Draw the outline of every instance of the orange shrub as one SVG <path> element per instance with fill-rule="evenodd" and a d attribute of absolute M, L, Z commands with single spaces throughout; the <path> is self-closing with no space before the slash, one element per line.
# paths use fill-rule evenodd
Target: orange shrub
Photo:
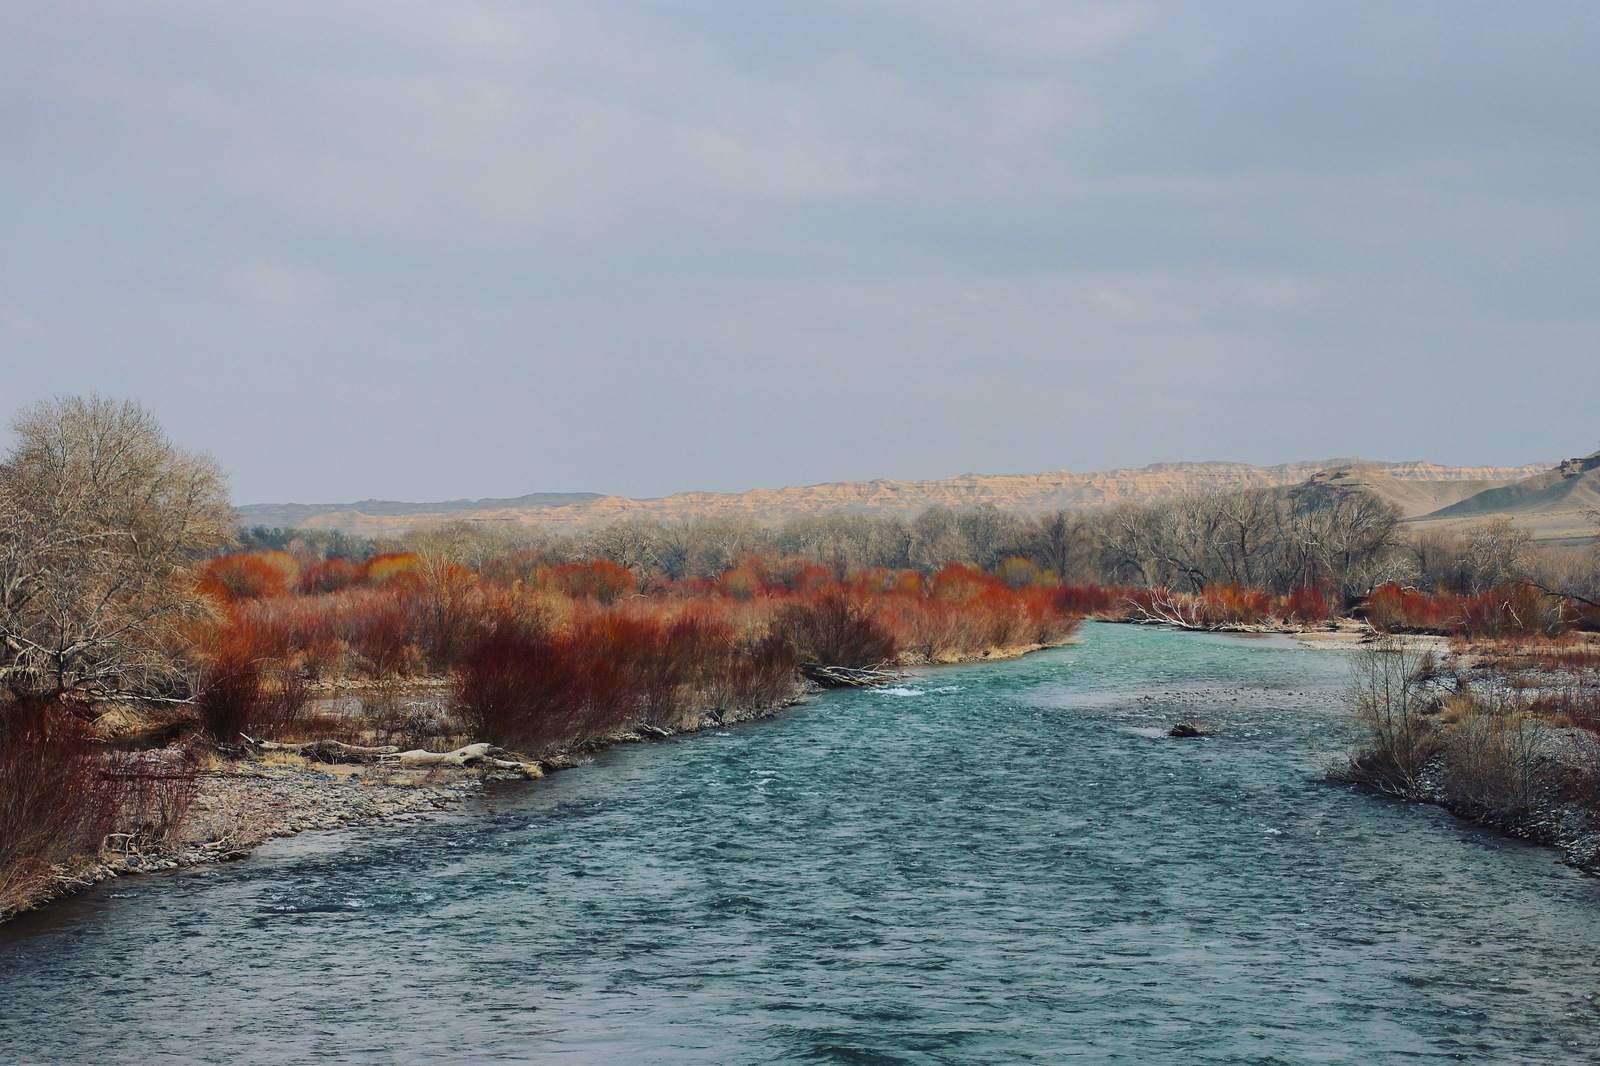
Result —
<path fill-rule="evenodd" d="M 1331 605 L 1327 597 L 1315 585 L 1308 585 L 1295 589 L 1285 600 L 1282 611 L 1284 619 L 1304 625 L 1311 625 L 1325 622 L 1330 618 L 1332 611 Z"/>
<path fill-rule="evenodd" d="M 1377 629 L 1387 632 L 1428 632 L 1459 635 L 1474 639 L 1518 638 L 1553 635 L 1569 631 L 1578 620 L 1561 599 L 1524 584 L 1507 585 L 1469 596 L 1446 593 L 1429 594 L 1389 583 L 1376 589 L 1357 610 Z"/>
<path fill-rule="evenodd" d="M 722 594 L 738 599 L 748 600 L 767 593 L 768 576 L 763 572 L 764 568 L 747 564 L 724 571 L 718 578 L 716 584 L 718 589 Z"/>
<path fill-rule="evenodd" d="M 372 585 L 382 585 L 400 576 L 411 573 L 422 561 L 420 556 L 413 552 L 389 552 L 373 556 L 359 565 L 358 574 L 361 583 Z"/>
<path fill-rule="evenodd" d="M 298 575 L 298 565 L 292 557 L 282 552 L 261 552 L 257 553 L 241 553 L 214 558 L 201 567 L 197 583 L 199 592 L 226 604 L 287 595 L 291 584 Z"/>
<path fill-rule="evenodd" d="M 1211 626 L 1259 625 L 1273 616 L 1273 605 L 1270 598 L 1263 590 L 1245 589 L 1235 585 L 1210 585 L 1203 590 L 1199 598 L 1201 615 L 1205 624 Z"/>
<path fill-rule="evenodd" d="M 1470 639 L 1520 638 L 1534 636 L 1554 636 L 1570 630 L 1577 618 L 1566 611 L 1564 599 L 1546 594 L 1525 583 L 1499 587 L 1464 599 L 1461 606 L 1460 632 Z"/>
<path fill-rule="evenodd" d="M 1411 588 L 1389 583 L 1376 588 L 1355 611 L 1364 617 L 1377 629 L 1383 632 L 1426 632 L 1449 633 L 1460 629 L 1464 615 L 1462 598 L 1451 594 L 1430 595 Z"/>

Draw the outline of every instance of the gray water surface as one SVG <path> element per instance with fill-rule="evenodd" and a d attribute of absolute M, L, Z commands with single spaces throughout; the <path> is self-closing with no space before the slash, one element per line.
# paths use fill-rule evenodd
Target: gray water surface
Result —
<path fill-rule="evenodd" d="M 503 786 L 462 813 L 356 833 L 313 834 L 266 848 L 243 864 L 115 883 L 0 929 L 0 1061 L 143 1062 L 1221 1063 L 1600 1062 L 1600 884 L 1555 863 L 1555 853 L 1500 840 L 1430 808 L 1403 805 L 1321 782 L 1319 758 L 1346 740 L 1341 653 L 1127 627 L 1089 625 L 1080 644 L 1011 662 L 927 670 L 896 691 L 831 693 L 766 724 L 618 750 L 547 781 Z M 1171 741 L 1159 733 L 1192 712 L 1219 724 L 1215 740 Z"/>

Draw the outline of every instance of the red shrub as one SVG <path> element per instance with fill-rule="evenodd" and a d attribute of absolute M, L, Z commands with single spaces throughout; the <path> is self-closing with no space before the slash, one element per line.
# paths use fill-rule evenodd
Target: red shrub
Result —
<path fill-rule="evenodd" d="M 291 583 L 298 574 L 298 567 L 293 558 L 282 552 L 242 553 L 214 558 L 201 567 L 197 583 L 199 592 L 227 604 L 287 595 Z"/>
<path fill-rule="evenodd" d="M 1296 589 L 1288 596 L 1283 606 L 1283 616 L 1286 620 L 1305 625 L 1321 624 L 1331 617 L 1332 607 L 1326 596 L 1315 585 L 1307 585 Z"/>
<path fill-rule="evenodd" d="M 1470 597 L 1446 593 L 1429 594 L 1389 583 L 1376 589 L 1357 610 L 1377 629 L 1387 632 L 1428 632 L 1461 635 L 1471 639 L 1518 638 L 1543 635 L 1554 635 L 1569 631 L 1576 619 L 1560 599 L 1523 584 L 1502 586 Z"/>
<path fill-rule="evenodd" d="M 831 570 L 813 563 L 804 563 L 784 575 L 781 582 L 791 592 L 805 594 L 819 591 L 834 583 L 835 577 Z"/>
<path fill-rule="evenodd" d="M 569 744 L 577 734 L 584 695 L 582 671 L 566 641 L 497 633 L 463 655 L 452 678 L 455 709 L 477 738 L 535 755 Z"/>
<path fill-rule="evenodd" d="M 361 570 L 356 564 L 341 558 L 330 558 L 312 566 L 301 573 L 296 590 L 303 595 L 315 595 L 339 592 L 361 581 Z"/>
<path fill-rule="evenodd" d="M 1122 619 L 1126 612 L 1125 603 L 1128 593 L 1127 589 L 1109 588 L 1092 584 L 1081 586 L 1064 586 L 1053 590 L 1054 603 L 1061 614 L 1106 619 Z"/>
<path fill-rule="evenodd" d="M 411 642 L 417 646 L 429 668 L 442 673 L 449 669 L 470 644 L 486 635 L 499 620 L 494 617 L 494 603 L 480 590 L 477 575 L 455 563 L 430 559 L 409 572 L 404 585 L 396 587 L 397 601 L 405 613 Z"/>
<path fill-rule="evenodd" d="M 1575 619 L 1566 611 L 1564 600 L 1524 584 L 1499 587 L 1467 598 L 1461 604 L 1460 633 L 1470 639 L 1520 638 L 1534 636 L 1553 636 L 1569 631 Z"/>
<path fill-rule="evenodd" d="M 881 621 L 876 608 L 842 586 L 835 585 L 788 605 L 779 616 L 779 626 L 795 645 L 803 659 L 828 666 L 859 668 L 878 666 L 895 658 L 898 650 L 893 635 Z"/>
<path fill-rule="evenodd" d="M 246 641 L 229 640 L 215 652 L 203 670 L 195 702 L 202 726 L 213 739 L 228 744 L 239 744 L 242 735 L 257 732 L 257 723 L 264 700 L 263 663 Z"/>
<path fill-rule="evenodd" d="M 738 599 L 747 600 L 766 594 L 770 578 L 764 567 L 748 563 L 723 572 L 716 581 L 718 589 L 722 594 Z"/>
<path fill-rule="evenodd" d="M 275 737 L 292 728 L 302 717 L 310 696 L 302 679 L 287 666 L 289 658 L 281 649 L 272 630 L 249 617 L 237 616 L 216 634 L 206 652 L 195 703 L 203 729 L 218 742 L 237 745 L 242 735 Z"/>
<path fill-rule="evenodd" d="M 1199 597 L 1201 617 L 1205 625 L 1213 627 L 1262 624 L 1272 615 L 1272 604 L 1268 595 L 1260 590 L 1242 588 L 1236 585 L 1210 585 L 1203 590 Z"/>
<path fill-rule="evenodd" d="M 378 597 L 367 599 L 342 619 L 346 642 L 359 658 L 364 672 L 372 678 L 386 678 L 410 673 L 420 656 L 414 643 L 410 617 L 403 605 L 394 599 Z"/>
<path fill-rule="evenodd" d="M 968 601 L 984 589 L 1001 584 L 998 579 L 976 568 L 958 563 L 950 563 L 929 579 L 930 596 L 940 599 L 954 601 Z"/>
<path fill-rule="evenodd" d="M 635 578 L 630 570 L 608 560 L 599 559 L 588 563 L 572 563 L 556 567 L 549 571 L 548 579 L 564 593 L 575 598 L 587 598 L 609 605 L 636 590 Z"/>
<path fill-rule="evenodd" d="M 1458 631 L 1463 623 L 1464 614 L 1462 598 L 1451 594 L 1430 595 L 1415 589 L 1391 583 L 1376 588 L 1356 610 L 1357 614 L 1363 616 L 1377 629 L 1383 632 L 1424 632 L 1447 633 Z"/>

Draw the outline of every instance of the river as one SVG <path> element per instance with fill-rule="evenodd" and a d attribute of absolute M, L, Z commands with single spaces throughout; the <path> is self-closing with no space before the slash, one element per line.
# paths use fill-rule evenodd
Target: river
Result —
<path fill-rule="evenodd" d="M 548 781 L 499 785 L 461 811 L 373 829 L 311 834 L 265 847 L 245 863 L 114 882 L 0 928 L 0 1062 L 720 1063 L 1564 1063 L 1600 1060 L 1600 884 L 1556 863 L 1556 853 L 1493 837 L 1439 812 L 1324 783 L 1320 765 L 1349 740 L 1346 653 L 1126 626 L 1087 625 L 1080 643 L 1013 661 L 923 670 L 896 690 L 828 693 L 771 721 L 654 744 L 622 746 Z M 1164 728 L 1196 712 L 1218 725 L 1213 739 L 1167 740 Z"/>

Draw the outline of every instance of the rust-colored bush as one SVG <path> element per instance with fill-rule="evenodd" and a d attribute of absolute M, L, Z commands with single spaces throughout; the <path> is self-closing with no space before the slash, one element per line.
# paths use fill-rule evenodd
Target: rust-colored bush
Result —
<path fill-rule="evenodd" d="M 593 599 L 607 606 L 636 591 L 635 577 L 630 570 L 608 560 L 599 559 L 586 563 L 571 563 L 552 568 L 548 573 L 548 581 L 571 597 Z"/>
<path fill-rule="evenodd" d="M 1450 594 L 1428 594 L 1415 589 L 1391 583 L 1377 587 L 1356 610 L 1357 615 L 1364 617 L 1378 630 L 1385 633 L 1428 632 L 1449 634 L 1461 630 L 1464 617 L 1462 597 Z"/>
<path fill-rule="evenodd" d="M 1208 585 L 1200 595 L 1200 611 L 1205 624 L 1212 627 L 1251 625 L 1260 625 L 1273 616 L 1273 604 L 1267 593 L 1261 590 L 1241 588 L 1237 585 Z"/>
<path fill-rule="evenodd" d="M 213 559 L 201 567 L 197 581 L 198 592 L 227 605 L 253 600 L 287 595 L 298 574 L 298 565 L 292 557 L 282 552 L 235 553 Z"/>
<path fill-rule="evenodd" d="M 409 586 L 400 590 L 398 602 L 405 613 L 410 642 L 416 645 L 429 669 L 441 673 L 447 671 L 472 643 L 480 639 L 500 621 L 496 616 L 497 603 L 480 588 L 477 575 L 459 565 L 444 561 L 429 560 L 412 571 Z"/>
<path fill-rule="evenodd" d="M 32 905 L 47 897 L 56 885 L 55 868 L 81 856 L 93 856 L 114 826 L 120 801 L 115 782 L 108 779 L 85 734 L 84 722 L 60 702 L 29 698 L 0 704 L 0 917 Z"/>
<path fill-rule="evenodd" d="M 375 680 L 410 674 L 421 656 L 416 647 L 411 619 L 403 604 L 394 599 L 374 597 L 352 602 L 358 607 L 342 619 L 346 641 L 357 657 L 362 672 Z"/>
<path fill-rule="evenodd" d="M 103 771 L 108 783 L 122 798 L 117 820 L 118 832 L 109 838 L 113 848 L 124 852 L 167 851 L 181 844 L 199 788 L 199 772 L 192 748 L 116 753 L 107 757 Z"/>
<path fill-rule="evenodd" d="M 583 666 L 566 640 L 502 633 L 491 636 L 463 655 L 452 678 L 455 711 L 476 736 L 511 749 L 537 754 L 571 744 L 582 730 L 588 683 L 582 672 Z"/>
<path fill-rule="evenodd" d="M 779 627 L 795 645 L 802 659 L 824 665 L 857 668 L 873 667 L 894 659 L 898 651 L 893 635 L 881 621 L 877 609 L 840 585 L 834 585 L 786 606 L 779 618 Z"/>
<path fill-rule="evenodd" d="M 1332 609 L 1330 602 L 1320 589 L 1313 585 L 1307 585 L 1295 589 L 1285 600 L 1282 611 L 1285 620 L 1304 625 L 1313 625 L 1326 622 L 1331 617 Z"/>
<path fill-rule="evenodd" d="M 1091 584 L 1076 586 L 1063 586 L 1054 590 L 1052 594 L 1056 608 L 1061 614 L 1101 619 L 1115 620 L 1123 618 L 1126 612 L 1126 602 L 1129 590 L 1121 588 L 1109 588 Z"/>
<path fill-rule="evenodd" d="M 357 564 L 341 558 L 329 558 L 306 569 L 300 575 L 296 588 L 301 595 L 318 595 L 338 592 L 357 584 L 361 579 L 361 571 Z"/>
<path fill-rule="evenodd" d="M 1560 597 L 1549 595 L 1527 584 L 1504 585 L 1469 596 L 1446 593 L 1429 593 L 1389 583 L 1378 588 L 1355 611 L 1380 631 L 1390 633 L 1425 632 L 1464 636 L 1469 639 L 1519 639 L 1537 636 L 1552 636 L 1572 630 L 1578 618 Z"/>
<path fill-rule="evenodd" d="M 1570 631 L 1576 618 L 1566 611 L 1565 601 L 1526 584 L 1515 584 L 1499 587 L 1465 598 L 1461 606 L 1461 619 L 1458 631 L 1470 639 L 1498 639 L 1556 635 Z"/>

